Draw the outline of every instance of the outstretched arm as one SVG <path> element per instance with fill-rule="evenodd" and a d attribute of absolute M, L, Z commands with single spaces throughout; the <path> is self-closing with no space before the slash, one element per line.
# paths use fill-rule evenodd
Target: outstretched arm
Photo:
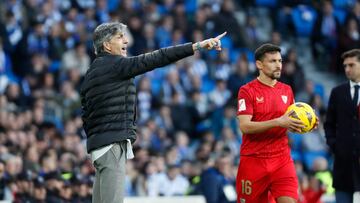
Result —
<path fill-rule="evenodd" d="M 148 53 L 137 56 L 131 57 L 119 57 L 114 67 L 117 73 L 117 75 L 123 78 L 131 78 L 144 73 L 152 70 L 158 67 L 162 67 L 194 54 L 194 51 L 204 49 L 211 50 L 215 49 L 216 50 L 221 51 L 221 38 L 226 35 L 226 31 L 220 35 L 214 38 L 207 39 L 200 42 L 192 43 L 188 43 L 180 45 L 170 47 L 162 48 L 158 50 Z"/>

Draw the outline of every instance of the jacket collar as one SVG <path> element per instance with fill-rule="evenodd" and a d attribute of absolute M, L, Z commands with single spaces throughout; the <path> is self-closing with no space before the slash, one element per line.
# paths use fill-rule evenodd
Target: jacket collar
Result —
<path fill-rule="evenodd" d="M 97 57 L 101 57 L 111 55 L 110 53 L 104 51 L 99 53 L 95 56 Z"/>
<path fill-rule="evenodd" d="M 114 55 L 108 52 L 102 51 L 104 52 L 100 52 L 100 53 L 96 55 L 96 58 L 106 56 L 116 56 L 125 57 L 121 55 Z"/>
<path fill-rule="evenodd" d="M 355 82 L 350 80 L 349 83 L 350 81 L 350 88 L 354 88 L 355 85 L 360 85 L 360 82 L 356 83 Z"/>

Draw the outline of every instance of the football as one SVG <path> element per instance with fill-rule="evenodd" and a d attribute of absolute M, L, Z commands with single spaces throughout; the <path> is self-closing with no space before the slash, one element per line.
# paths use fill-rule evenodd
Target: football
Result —
<path fill-rule="evenodd" d="M 290 117 L 301 121 L 304 123 L 305 127 L 301 129 L 301 133 L 305 133 L 309 132 L 313 129 L 316 122 L 316 115 L 314 109 L 309 105 L 305 103 L 301 102 L 297 102 L 289 106 L 286 112 L 287 113 L 293 110 L 293 113 L 290 114 Z"/>

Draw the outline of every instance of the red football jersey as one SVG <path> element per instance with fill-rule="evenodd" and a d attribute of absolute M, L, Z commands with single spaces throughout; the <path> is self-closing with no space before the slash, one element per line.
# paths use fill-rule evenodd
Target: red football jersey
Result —
<path fill-rule="evenodd" d="M 238 106 L 237 115 L 252 115 L 252 121 L 265 121 L 280 117 L 285 113 L 287 109 L 294 101 L 294 96 L 290 86 L 280 82 L 277 82 L 274 87 L 271 87 L 262 83 L 257 79 L 256 79 L 241 87 L 238 94 Z M 256 134 L 244 134 L 240 153 L 243 155 L 249 155 L 257 157 L 273 157 L 280 156 L 285 154 L 290 155 L 290 149 L 288 143 L 287 128 L 275 127 L 264 132 Z"/>

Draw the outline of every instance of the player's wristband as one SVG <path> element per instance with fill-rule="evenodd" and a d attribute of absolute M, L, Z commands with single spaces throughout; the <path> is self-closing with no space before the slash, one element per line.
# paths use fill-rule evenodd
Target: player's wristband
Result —
<path fill-rule="evenodd" d="M 201 51 L 202 47 L 200 46 L 200 42 L 197 42 L 195 47 L 197 48 L 195 49 Z"/>

